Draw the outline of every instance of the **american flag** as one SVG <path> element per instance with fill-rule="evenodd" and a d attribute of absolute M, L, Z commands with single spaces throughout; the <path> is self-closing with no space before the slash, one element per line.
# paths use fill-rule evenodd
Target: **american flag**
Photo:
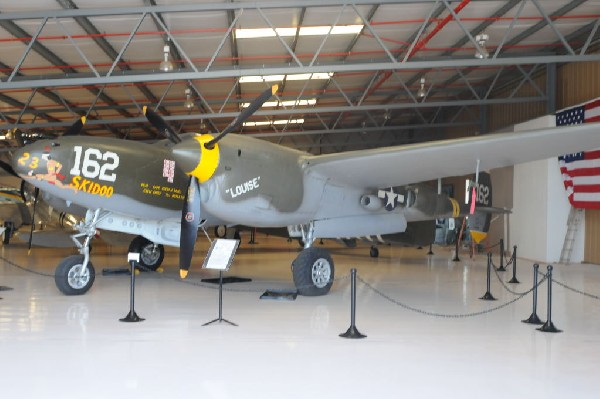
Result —
<path fill-rule="evenodd" d="M 559 156 L 559 164 L 563 179 L 570 203 L 574 208 L 596 209 L 600 209 L 600 149 Z M 556 126 L 570 125 L 593 122 L 600 122 L 600 98 L 588 103 L 568 109 L 556 113 Z"/>

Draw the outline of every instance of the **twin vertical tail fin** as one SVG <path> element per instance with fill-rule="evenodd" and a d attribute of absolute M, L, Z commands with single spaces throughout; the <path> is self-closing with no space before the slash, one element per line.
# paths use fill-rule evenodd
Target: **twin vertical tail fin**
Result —
<path fill-rule="evenodd" d="M 475 195 L 469 195 L 469 208 L 475 210 L 468 217 L 469 228 L 472 240 L 478 244 L 486 238 L 490 227 L 491 217 L 494 211 L 492 208 L 492 186 L 490 174 L 485 172 L 479 172 L 478 182 L 475 186 Z M 475 199 L 474 205 L 473 203 L 473 199 Z"/>

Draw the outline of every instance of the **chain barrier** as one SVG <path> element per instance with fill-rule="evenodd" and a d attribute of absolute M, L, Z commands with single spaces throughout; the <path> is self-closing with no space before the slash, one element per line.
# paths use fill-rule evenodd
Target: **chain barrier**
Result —
<path fill-rule="evenodd" d="M 517 295 L 523 295 L 527 293 L 528 292 L 516 292 L 510 289 L 502 279 L 498 271 L 494 266 L 493 268 L 493 262 L 492 264 L 492 268 L 499 281 L 505 290 L 512 294 Z M 540 283 L 542 282 L 546 279 L 546 275 L 541 273 L 539 273 L 543 275 L 543 277 Z"/>
<path fill-rule="evenodd" d="M 186 284 L 204 288 L 218 290 L 219 288 L 219 284 L 204 282 L 193 281 L 169 276 L 164 275 L 140 264 L 135 267 L 142 271 L 152 273 L 152 276 L 162 279 L 169 280 L 178 283 Z M 2 260 L 8 265 L 31 274 L 54 278 L 54 274 L 49 274 L 33 270 L 20 265 L 0 256 L 0 260 Z M 261 293 L 270 288 L 230 288 L 223 286 L 223 291 L 234 292 L 244 292 Z M 332 284 L 339 283 L 350 279 L 350 274 L 339 277 L 337 277 L 332 280 Z M 310 288 L 314 286 L 309 284 L 309 285 L 298 287 L 294 287 L 295 290 L 299 290 L 305 288 Z"/>
<path fill-rule="evenodd" d="M 561 286 L 566 289 L 579 294 L 593 299 L 600 300 L 600 296 L 591 294 L 585 292 L 572 287 L 564 283 L 559 281 L 554 277 L 553 278 L 553 283 L 555 283 Z M 538 272 L 539 276 L 540 275 L 546 276 L 546 274 L 541 272 Z"/>
<path fill-rule="evenodd" d="M 600 296 L 595 295 L 587 293 L 569 286 L 564 283 L 560 282 L 553 278 L 553 282 L 569 290 L 593 299 L 600 300 Z"/>
<path fill-rule="evenodd" d="M 357 278 L 368 287 L 384 298 L 400 306 L 412 311 L 432 316 L 452 318 L 468 317 L 475 316 L 491 312 L 502 308 L 520 299 L 524 296 L 532 292 L 533 288 L 524 292 L 520 292 L 512 291 L 503 281 L 492 261 L 493 269 L 498 279 L 505 290 L 512 294 L 517 295 L 517 298 L 505 304 L 484 311 L 466 314 L 451 315 L 439 314 L 416 309 L 397 301 L 383 293 L 381 293 L 360 277 Z M 150 272 L 154 272 L 158 278 L 170 280 L 174 282 L 191 285 L 203 288 L 218 290 L 220 285 L 214 283 L 200 282 L 171 277 L 163 275 L 141 265 L 136 267 L 143 271 Z M 43 273 L 32 269 L 27 268 L 0 256 L 0 260 L 4 261 L 8 265 L 23 271 L 40 276 L 54 278 L 54 274 Z M 566 289 L 571 291 L 596 300 L 600 300 L 600 296 L 587 293 L 572 287 L 553 278 L 554 282 Z M 234 292 L 245 292 L 260 293 L 269 289 L 249 288 L 233 288 L 223 287 L 223 291 Z M 350 274 L 334 278 L 332 284 L 344 282 L 350 279 Z M 539 281 L 538 286 L 547 279 L 546 273 L 538 272 L 542 279 Z M 300 287 L 295 287 L 296 290 L 313 287 L 311 285 Z"/>
<path fill-rule="evenodd" d="M 507 262 L 504 266 L 505 268 L 512 264 L 514 260 L 514 258 L 511 254 L 511 256 Z M 493 262 L 493 260 L 491 260 L 492 266 L 493 266 L 496 271 L 498 268 Z"/>
<path fill-rule="evenodd" d="M 500 240 L 498 243 L 488 246 L 486 248 L 487 251 L 485 252 L 490 252 L 488 251 L 500 245 L 501 244 Z"/>
<path fill-rule="evenodd" d="M 36 271 L 19 265 L 1 256 L 0 257 L 1 261 L 2 260 L 7 264 L 11 266 L 21 270 L 29 273 L 46 277 L 54 277 L 54 274 L 49 274 L 41 272 Z"/>
<path fill-rule="evenodd" d="M 518 301 L 530 293 L 541 284 L 543 280 L 526 292 L 505 303 L 495 307 L 481 311 L 468 313 L 456 314 L 448 314 L 425 311 L 405 304 L 380 291 L 364 280 L 360 277 L 357 277 L 359 281 L 378 295 L 387 300 L 403 308 L 413 312 L 429 316 L 445 318 L 464 318 L 484 315 L 506 307 Z"/>

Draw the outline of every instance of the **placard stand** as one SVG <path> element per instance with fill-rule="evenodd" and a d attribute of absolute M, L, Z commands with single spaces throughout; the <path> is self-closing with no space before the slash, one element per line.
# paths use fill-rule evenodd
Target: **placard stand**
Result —
<path fill-rule="evenodd" d="M 223 271 L 229 270 L 233 260 L 236 251 L 239 245 L 239 240 L 229 239 L 215 239 L 212 243 L 204 262 L 202 268 L 207 269 L 219 270 L 219 293 L 218 314 L 218 318 L 203 324 L 203 326 L 224 322 L 236 327 L 238 325 L 222 317 L 222 299 L 223 277 Z"/>

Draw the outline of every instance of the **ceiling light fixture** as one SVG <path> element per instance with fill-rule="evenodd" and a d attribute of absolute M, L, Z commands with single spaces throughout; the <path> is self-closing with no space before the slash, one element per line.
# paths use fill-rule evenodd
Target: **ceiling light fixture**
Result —
<path fill-rule="evenodd" d="M 360 24 L 358 25 L 341 25 L 332 27 L 327 25 L 319 26 L 307 26 L 298 28 L 294 27 L 288 28 L 277 28 L 273 29 L 269 28 L 252 28 L 246 29 L 242 28 L 234 30 L 236 39 L 274 37 L 277 35 L 281 37 L 294 37 L 298 31 L 298 36 L 315 36 L 331 34 L 332 35 L 357 34 L 361 32 L 364 26 L 365 25 Z"/>
<path fill-rule="evenodd" d="M 333 72 L 328 72 L 326 73 L 310 73 L 282 75 L 255 75 L 241 76 L 239 82 L 242 83 L 253 83 L 272 82 L 283 81 L 285 77 L 285 79 L 289 81 L 296 80 L 325 80 L 330 78 L 333 76 Z"/>
<path fill-rule="evenodd" d="M 164 57 L 159 66 L 160 70 L 164 72 L 169 72 L 173 71 L 174 67 L 173 63 L 171 62 L 169 58 L 170 51 L 170 47 L 168 44 L 163 47 L 163 53 Z"/>
<path fill-rule="evenodd" d="M 489 53 L 486 47 L 486 43 L 489 39 L 488 35 L 484 33 L 477 35 L 475 39 L 480 49 L 475 51 L 475 58 L 481 59 L 485 59 L 489 58 Z"/>
<path fill-rule="evenodd" d="M 425 89 L 425 77 L 422 77 L 420 80 L 420 88 L 417 93 L 417 97 L 422 98 L 424 98 L 425 97 L 427 93 Z"/>
<path fill-rule="evenodd" d="M 291 124 L 300 124 L 304 123 L 304 119 L 302 118 L 298 118 L 300 119 L 287 119 L 268 121 L 246 122 L 243 123 L 243 126 L 247 127 L 258 126 L 274 125 Z"/>
<path fill-rule="evenodd" d="M 316 98 L 311 99 L 297 100 L 298 101 L 293 100 L 279 101 L 268 101 L 263 103 L 262 107 L 273 107 L 282 106 L 286 107 L 299 106 L 316 105 Z M 248 102 L 240 104 L 243 109 L 247 107 L 251 104 Z"/>
<path fill-rule="evenodd" d="M 184 106 L 186 109 L 190 109 L 194 107 L 194 102 L 191 97 L 191 95 L 192 93 L 190 88 L 186 88 L 185 92 L 186 98 L 186 99 L 184 102 Z"/>

